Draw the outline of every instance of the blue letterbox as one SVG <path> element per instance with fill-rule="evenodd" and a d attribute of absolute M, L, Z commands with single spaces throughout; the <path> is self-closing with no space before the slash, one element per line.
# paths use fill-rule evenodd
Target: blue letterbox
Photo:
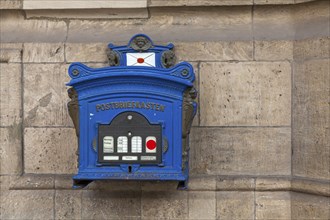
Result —
<path fill-rule="evenodd" d="M 192 121 L 195 115 L 197 106 L 194 100 L 197 95 L 193 85 L 195 78 L 191 64 L 184 62 L 175 65 L 174 44 L 169 44 L 165 46 L 154 45 L 149 37 L 140 33 L 132 37 L 127 46 L 116 46 L 110 43 L 107 54 L 110 66 L 101 68 L 91 68 L 80 63 L 72 63 L 69 68 L 69 75 L 72 79 L 66 86 L 70 86 L 68 93 L 71 100 L 68 104 L 68 110 L 74 124 L 78 138 L 78 174 L 73 177 L 73 188 L 81 188 L 95 180 L 167 180 L 178 181 L 178 188 L 186 188 L 189 174 L 189 154 L 188 137 Z"/>

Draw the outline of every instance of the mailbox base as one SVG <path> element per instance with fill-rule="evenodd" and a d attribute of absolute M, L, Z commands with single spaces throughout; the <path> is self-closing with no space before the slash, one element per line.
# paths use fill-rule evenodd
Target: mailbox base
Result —
<path fill-rule="evenodd" d="M 95 180 L 122 180 L 155 181 L 178 181 L 178 185 L 177 189 L 182 190 L 183 190 L 187 189 L 188 183 L 188 176 L 181 174 L 160 174 L 152 173 L 154 174 L 146 173 L 134 173 L 130 174 L 116 173 L 86 173 L 82 174 L 79 174 L 73 177 L 73 189 L 82 189 Z"/>

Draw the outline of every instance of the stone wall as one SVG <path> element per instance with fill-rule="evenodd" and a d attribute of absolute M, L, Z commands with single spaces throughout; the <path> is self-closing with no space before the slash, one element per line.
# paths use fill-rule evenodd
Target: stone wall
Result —
<path fill-rule="evenodd" d="M 55 10 L 22 10 L 22 1 L 1 1 L 0 20 L 1 29 L 0 66 L 1 111 L 0 118 L 1 143 L 0 152 L 0 219 L 268 219 L 330 219 L 330 142 L 329 138 L 330 110 L 329 102 L 330 84 L 330 1 L 280 0 L 239 0 L 233 5 L 232 1 L 149 1 L 147 9 L 113 9 Z M 76 136 L 65 105 L 68 100 L 65 84 L 69 80 L 67 70 L 70 63 L 78 61 L 94 67 L 106 66 L 106 47 L 108 42 L 123 44 L 135 33 L 147 33 L 158 44 L 174 43 L 177 59 L 191 62 L 195 68 L 199 107 L 191 132 L 190 175 L 189 191 L 177 191 L 174 182 L 139 182 L 107 181 L 95 182 L 82 190 L 71 190 L 71 175 L 76 172 Z"/>

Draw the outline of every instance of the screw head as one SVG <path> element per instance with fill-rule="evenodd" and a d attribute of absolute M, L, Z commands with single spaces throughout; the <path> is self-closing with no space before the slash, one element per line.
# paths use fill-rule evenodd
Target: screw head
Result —
<path fill-rule="evenodd" d="M 79 70 L 75 69 L 72 71 L 73 76 L 74 75 L 75 76 L 79 75 Z"/>
<path fill-rule="evenodd" d="M 181 72 L 182 77 L 183 76 L 187 76 L 189 73 L 190 72 L 186 69 L 183 69 Z"/>

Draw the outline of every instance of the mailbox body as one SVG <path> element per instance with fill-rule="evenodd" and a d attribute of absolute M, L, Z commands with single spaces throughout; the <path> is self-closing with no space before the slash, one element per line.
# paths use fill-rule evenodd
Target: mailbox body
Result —
<path fill-rule="evenodd" d="M 110 44 L 110 49 L 119 55 L 120 62 L 115 66 L 100 68 L 90 68 L 80 63 L 73 63 L 69 68 L 69 74 L 72 79 L 67 85 L 74 89 L 76 96 L 71 103 L 77 111 L 70 114 L 72 118 L 76 117 L 75 125 L 79 139 L 79 149 L 78 174 L 74 176 L 74 187 L 78 188 L 86 185 L 93 180 L 111 179 L 134 180 L 177 180 L 184 189 L 187 183 L 189 170 L 188 159 L 189 148 L 188 143 L 188 135 L 192 120 L 196 112 L 196 103 L 188 97 L 193 88 L 194 74 L 192 66 L 188 63 L 184 62 L 169 68 L 164 68 L 160 58 L 164 52 L 173 48 L 173 45 L 163 46 L 154 46 L 149 38 L 144 35 L 138 35 L 146 38 L 151 42 L 152 47 L 144 51 L 137 51 L 129 46 L 116 47 Z M 128 65 L 128 53 L 145 56 L 149 53 L 154 55 L 154 66 Z"/>

